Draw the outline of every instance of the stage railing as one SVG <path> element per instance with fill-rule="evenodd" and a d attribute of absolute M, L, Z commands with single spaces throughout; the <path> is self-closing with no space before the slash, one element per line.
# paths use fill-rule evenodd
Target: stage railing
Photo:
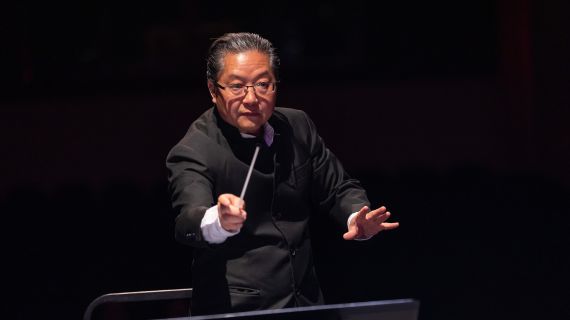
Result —
<path fill-rule="evenodd" d="M 97 308 L 101 308 L 103 306 L 111 304 L 124 304 L 145 302 L 168 301 L 176 301 L 185 300 L 187 301 L 186 314 L 189 314 L 189 301 L 192 296 L 192 288 L 185 288 L 181 289 L 160 290 L 148 291 L 122 292 L 105 294 L 94 299 L 88 306 L 84 314 L 83 320 L 93 320 L 93 316 Z"/>

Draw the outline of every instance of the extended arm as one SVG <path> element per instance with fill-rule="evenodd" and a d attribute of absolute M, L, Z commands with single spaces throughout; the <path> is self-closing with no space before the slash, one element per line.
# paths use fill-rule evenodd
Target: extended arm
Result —
<path fill-rule="evenodd" d="M 357 180 L 351 178 L 344 170 L 340 162 L 336 157 L 324 144 L 320 136 L 316 132 L 314 125 L 307 116 L 307 122 L 310 129 L 309 142 L 314 171 L 313 190 L 320 207 L 330 212 L 340 222 L 348 222 L 348 230 L 342 237 L 347 240 L 363 240 L 368 239 L 381 231 L 394 229 L 398 227 L 399 223 L 390 223 L 385 221 L 391 216 L 384 206 L 370 212 L 369 203 L 365 191 Z"/>

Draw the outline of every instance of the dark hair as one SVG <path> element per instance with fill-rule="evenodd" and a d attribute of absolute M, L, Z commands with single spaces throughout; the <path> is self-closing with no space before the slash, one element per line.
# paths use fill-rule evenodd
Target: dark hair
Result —
<path fill-rule="evenodd" d="M 253 50 L 269 55 L 270 65 L 277 80 L 278 75 L 279 59 L 271 42 L 257 34 L 243 32 L 245 33 L 227 33 L 217 39 L 210 45 L 207 61 L 207 79 L 211 81 L 215 82 L 220 73 L 223 69 L 223 60 L 226 54 L 230 53 L 235 54 Z"/>

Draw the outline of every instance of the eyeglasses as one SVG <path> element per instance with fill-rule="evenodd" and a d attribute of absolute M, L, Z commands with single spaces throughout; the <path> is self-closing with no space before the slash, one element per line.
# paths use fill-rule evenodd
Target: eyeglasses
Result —
<path fill-rule="evenodd" d="M 216 81 L 215 85 L 219 88 L 223 90 L 228 89 L 230 93 L 236 96 L 246 96 L 249 87 L 253 88 L 255 94 L 264 95 L 274 92 L 276 87 L 276 82 L 259 82 L 252 85 L 246 85 L 237 83 L 233 84 L 229 84 L 224 87 Z"/>

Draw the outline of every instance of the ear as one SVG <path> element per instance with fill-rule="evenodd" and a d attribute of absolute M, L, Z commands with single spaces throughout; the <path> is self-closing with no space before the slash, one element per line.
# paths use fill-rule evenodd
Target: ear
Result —
<path fill-rule="evenodd" d="M 215 86 L 212 82 L 208 80 L 207 84 L 208 88 L 209 91 L 212 98 L 212 102 L 215 104 L 216 104 L 217 90 L 217 88 Z"/>

